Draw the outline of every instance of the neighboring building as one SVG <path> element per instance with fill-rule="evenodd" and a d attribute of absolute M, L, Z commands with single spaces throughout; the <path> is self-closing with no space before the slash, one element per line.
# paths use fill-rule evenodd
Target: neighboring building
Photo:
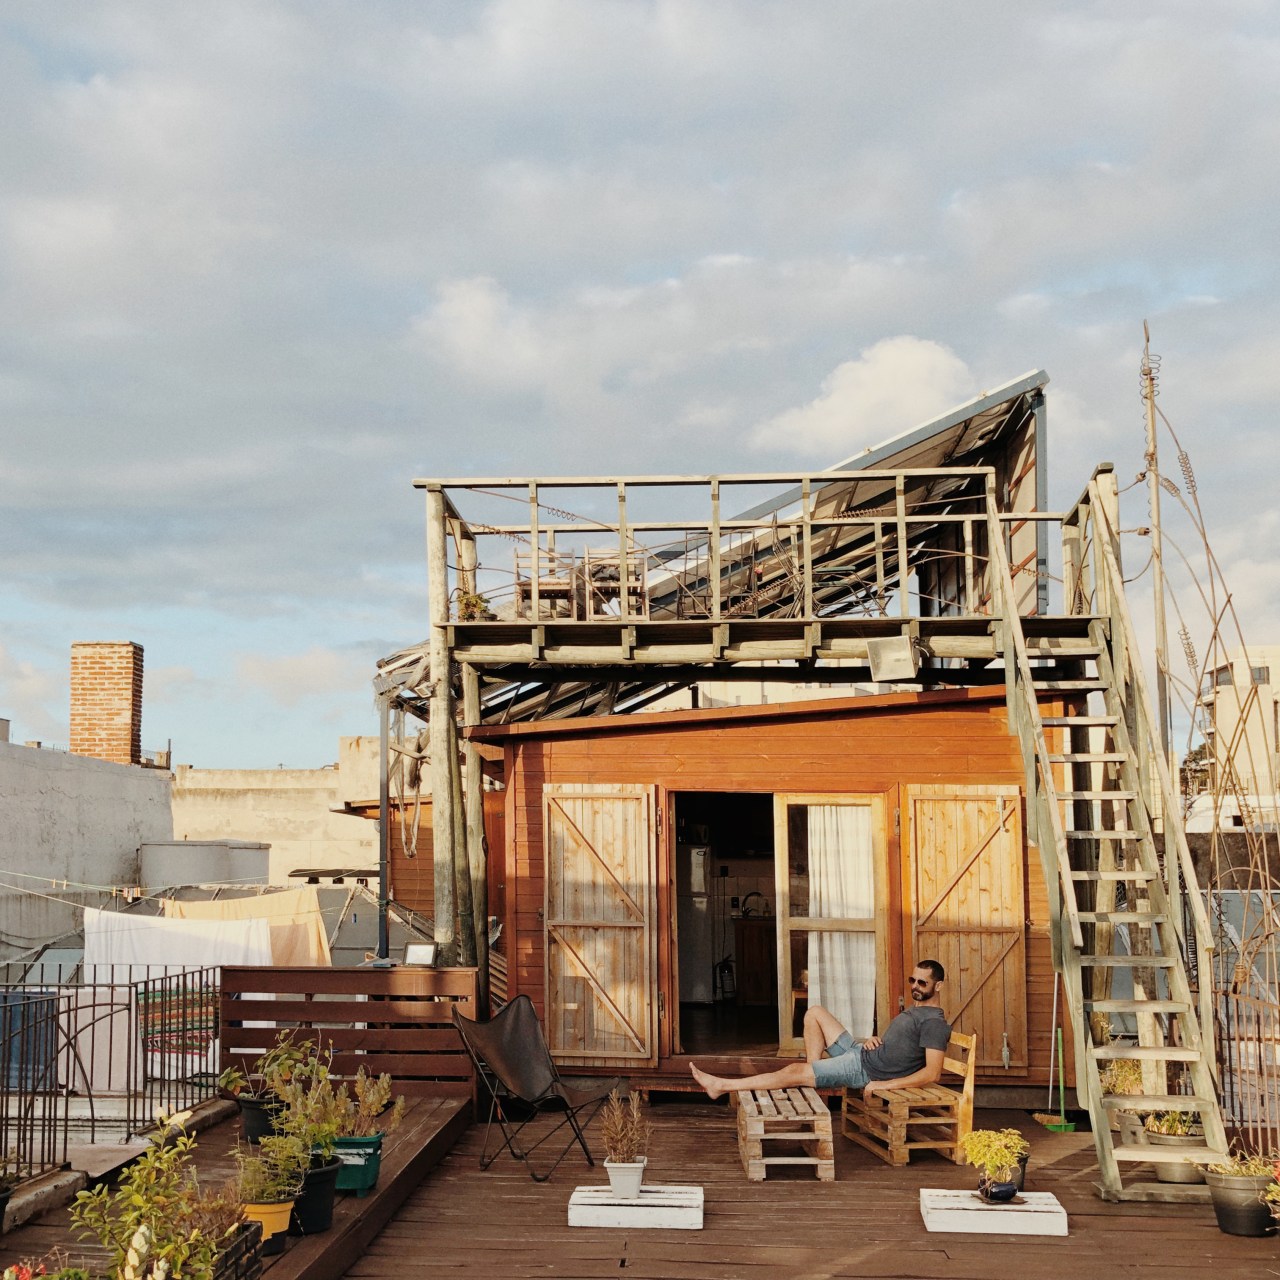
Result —
<path fill-rule="evenodd" d="M 1232 653 L 1227 662 L 1210 671 L 1203 699 L 1210 712 L 1209 739 L 1211 768 L 1210 789 L 1223 790 L 1222 766 L 1231 759 L 1240 791 L 1249 794 L 1275 795 L 1280 766 L 1277 754 L 1280 741 L 1280 646 L 1250 646 Z"/>
<path fill-rule="evenodd" d="M 174 774 L 172 796 L 174 837 L 179 840 L 234 840 L 270 843 L 270 883 L 287 884 L 298 871 L 364 870 L 377 875 L 378 849 L 376 826 L 351 813 L 348 806 L 377 796 L 378 741 L 374 736 L 340 738 L 338 763 L 317 769 L 215 770 L 178 765 Z"/>
<path fill-rule="evenodd" d="M 5 797 L 0 829 L 0 958 L 7 958 L 54 939 L 79 926 L 83 906 L 99 906 L 115 886 L 128 887 L 139 884 L 138 848 L 145 843 L 172 839 L 169 778 L 166 772 L 0 742 L 0 796 Z"/>

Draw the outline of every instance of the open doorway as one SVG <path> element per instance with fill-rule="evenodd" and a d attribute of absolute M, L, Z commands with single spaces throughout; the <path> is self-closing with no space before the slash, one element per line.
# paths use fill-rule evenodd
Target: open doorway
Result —
<path fill-rule="evenodd" d="M 771 794 L 694 792 L 674 795 L 679 1021 L 679 1051 L 688 1054 L 743 1053 L 774 1054 L 778 1046 L 777 915 L 774 856 L 774 799 Z"/>

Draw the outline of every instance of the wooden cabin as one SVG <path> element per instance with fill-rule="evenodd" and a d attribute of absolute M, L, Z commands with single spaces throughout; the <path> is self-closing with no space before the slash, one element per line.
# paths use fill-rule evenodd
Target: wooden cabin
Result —
<path fill-rule="evenodd" d="M 436 940 L 448 963 L 465 922 L 454 892 L 481 894 L 500 852 L 508 989 L 529 994 L 541 1010 L 552 1052 L 565 1068 L 676 1080 L 704 1049 L 744 1073 L 777 1055 L 796 1055 L 799 1012 L 811 1001 L 832 1009 L 858 1035 L 884 1028 L 905 998 L 904 977 L 914 959 L 938 959 L 949 972 L 944 1002 L 957 1027 L 979 1035 L 981 1083 L 1042 1090 L 1049 1081 L 1056 1023 L 1064 1028 L 1071 1078 L 1091 1116 L 1104 1196 L 1159 1200 L 1162 1185 L 1124 1181 L 1122 1170 L 1149 1164 L 1153 1147 L 1111 1139 L 1110 1114 L 1158 1105 L 1198 1116 L 1206 1139 L 1188 1158 L 1210 1164 L 1228 1149 L 1213 1067 L 1212 932 L 1185 837 L 1126 597 L 1115 469 L 1103 463 L 1066 511 L 1045 510 L 1046 375 L 1035 371 L 827 471 L 699 476 L 424 478 L 431 638 L 378 664 L 384 768 L 391 769 L 390 722 L 412 716 L 428 725 Z M 820 702 L 672 712 L 652 710 L 671 694 L 722 679 L 878 686 L 880 693 Z M 502 748 L 506 823 L 500 851 L 485 836 L 482 756 Z M 1142 1093 L 1111 1094 L 1109 1065 L 1119 1059 L 1140 1065 Z"/>
<path fill-rule="evenodd" d="M 1053 1042 L 1054 984 L 1048 903 L 1039 855 L 1026 841 L 1021 754 L 1009 727 L 1003 691 L 965 689 L 490 726 L 471 730 L 472 738 L 505 746 L 507 843 L 490 858 L 502 858 L 510 990 L 528 994 L 544 1017 L 552 1053 L 564 1068 L 684 1075 L 687 1055 L 709 1052 L 742 1060 L 796 1054 L 801 1013 L 811 996 L 832 1008 L 860 1035 L 882 1030 L 908 997 L 904 978 L 917 958 L 939 959 L 948 972 L 944 1005 L 958 1029 L 979 1034 L 979 1082 L 1009 1086 L 1039 1085 L 1049 1074 Z M 824 855 L 824 834 L 843 851 L 840 866 Z"/>

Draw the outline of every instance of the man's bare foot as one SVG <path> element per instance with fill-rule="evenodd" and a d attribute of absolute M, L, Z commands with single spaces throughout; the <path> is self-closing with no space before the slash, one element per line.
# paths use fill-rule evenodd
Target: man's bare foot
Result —
<path fill-rule="evenodd" d="M 711 1099 L 717 1099 L 728 1091 L 725 1082 L 719 1078 L 710 1075 L 702 1071 L 694 1064 L 690 1062 L 690 1068 L 693 1078 L 706 1092 Z"/>

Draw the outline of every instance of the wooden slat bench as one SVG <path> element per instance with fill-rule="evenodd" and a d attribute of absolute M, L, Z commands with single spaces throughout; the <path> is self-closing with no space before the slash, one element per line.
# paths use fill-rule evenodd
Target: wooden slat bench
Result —
<path fill-rule="evenodd" d="M 846 1089 L 842 1109 L 842 1135 L 870 1150 L 892 1165 L 907 1165 L 912 1150 L 934 1150 L 956 1163 L 962 1162 L 958 1143 L 972 1128 L 974 1077 L 976 1062 L 976 1036 L 953 1032 L 944 1057 L 944 1070 L 961 1077 L 960 1090 L 937 1084 L 893 1089 L 874 1096 L 868 1104 L 858 1090 Z"/>
<path fill-rule="evenodd" d="M 822 1097 L 812 1087 L 745 1091 L 737 1093 L 739 1151 L 749 1181 L 764 1181 L 769 1165 L 812 1165 L 819 1180 L 835 1180 L 832 1116 Z M 805 1144 L 812 1154 L 790 1155 L 765 1155 L 764 1142 L 775 1143 L 782 1141 Z"/>

